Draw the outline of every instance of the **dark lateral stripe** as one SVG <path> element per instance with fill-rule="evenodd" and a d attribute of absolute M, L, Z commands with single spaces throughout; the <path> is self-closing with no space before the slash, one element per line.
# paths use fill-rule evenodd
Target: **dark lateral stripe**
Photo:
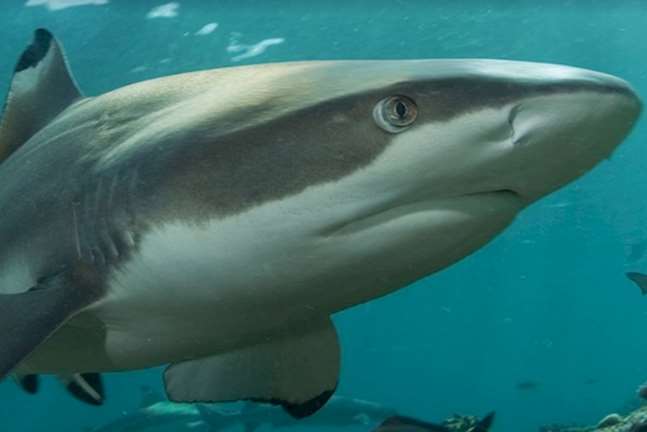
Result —
<path fill-rule="evenodd" d="M 45 57 L 50 48 L 53 37 L 51 33 L 44 29 L 37 29 L 34 33 L 34 38 L 32 42 L 25 50 L 22 54 L 17 63 L 14 71 L 16 73 L 35 66 Z"/>

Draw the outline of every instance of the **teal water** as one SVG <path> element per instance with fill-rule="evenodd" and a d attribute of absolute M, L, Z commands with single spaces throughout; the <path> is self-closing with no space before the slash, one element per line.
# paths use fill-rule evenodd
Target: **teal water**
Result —
<path fill-rule="evenodd" d="M 544 423 L 563 422 L 593 423 L 633 399 L 636 387 L 647 378 L 647 301 L 623 275 L 627 270 L 647 271 L 647 256 L 630 263 L 631 246 L 647 239 L 647 130 L 644 118 L 610 161 L 604 163 L 583 178 L 525 210 L 515 223 L 491 244 L 451 268 L 386 297 L 335 316 L 345 355 L 339 393 L 375 401 L 428 420 L 439 420 L 455 412 L 481 415 L 497 409 L 496 431 L 531 432 Z M 143 79 L 192 70 L 251 63 L 311 59 L 357 59 L 486 57 L 561 63 L 612 73 L 630 81 L 643 98 L 647 97 L 647 6 L 641 1 L 485 1 L 384 1 L 346 2 L 178 0 L 166 17 L 147 18 L 147 14 L 165 1 L 110 0 L 107 4 L 53 9 L 43 5 L 25 6 L 26 0 L 5 0 L 0 15 L 0 82 L 8 86 L 14 64 L 36 27 L 48 27 L 64 45 L 74 74 L 86 94 L 93 95 Z M 77 431 L 106 422 L 137 406 L 142 383 L 160 388 L 159 370 L 107 375 L 108 403 L 102 408 L 85 407 L 68 396 L 50 379 L 37 397 L 23 394 L 10 382 L 0 384 L 0 431 Z M 248 48 L 268 39 L 266 50 L 252 57 Z M 530 380 L 539 383 L 535 390 L 520 391 L 515 384 Z M 205 34 L 194 34 L 211 22 L 219 24 L 211 33 Z"/>

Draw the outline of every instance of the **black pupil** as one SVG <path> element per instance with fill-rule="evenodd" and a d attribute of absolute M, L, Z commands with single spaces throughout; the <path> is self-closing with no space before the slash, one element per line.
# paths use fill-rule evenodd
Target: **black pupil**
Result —
<path fill-rule="evenodd" d="M 406 116 L 407 112 L 407 106 L 401 101 L 397 101 L 395 107 L 395 111 L 399 118 L 402 119 Z"/>

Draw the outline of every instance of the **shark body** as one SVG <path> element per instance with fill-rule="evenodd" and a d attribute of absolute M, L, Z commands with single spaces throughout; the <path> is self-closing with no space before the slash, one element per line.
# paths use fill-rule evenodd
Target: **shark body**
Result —
<path fill-rule="evenodd" d="M 135 369 L 171 363 L 164 380 L 169 397 L 176 401 L 263 400 L 281 404 L 294 417 L 315 413 L 335 391 L 341 355 L 330 314 L 384 295 L 446 267 L 483 246 L 506 227 L 523 208 L 588 171 L 611 153 L 629 132 L 640 111 L 640 100 L 626 82 L 612 76 L 567 66 L 492 60 L 335 61 L 280 63 L 200 71 L 136 83 L 96 97 L 83 97 L 69 71 L 58 42 L 41 28 L 17 64 L 0 128 L 0 374 L 56 373 L 64 375 Z"/>

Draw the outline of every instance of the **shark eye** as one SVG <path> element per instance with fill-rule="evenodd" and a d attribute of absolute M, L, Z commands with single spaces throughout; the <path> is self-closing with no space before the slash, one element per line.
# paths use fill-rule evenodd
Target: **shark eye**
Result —
<path fill-rule="evenodd" d="M 380 101 L 376 105 L 373 111 L 373 115 L 376 122 L 379 127 L 388 132 L 395 133 L 403 131 L 416 120 L 418 110 L 414 101 L 407 97 L 403 96 L 391 96 Z"/>

